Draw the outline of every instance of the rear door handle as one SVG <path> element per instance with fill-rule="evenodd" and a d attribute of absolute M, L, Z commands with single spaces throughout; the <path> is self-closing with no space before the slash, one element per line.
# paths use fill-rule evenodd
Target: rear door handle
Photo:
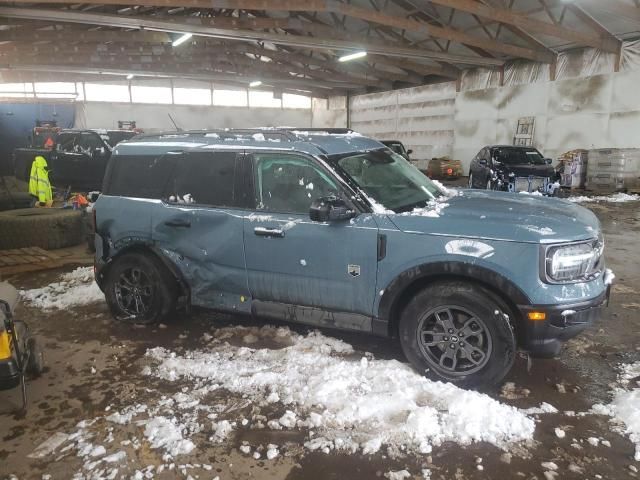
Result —
<path fill-rule="evenodd" d="M 191 226 L 191 222 L 187 220 L 170 220 L 163 223 L 165 224 L 165 225 L 170 227 L 185 228 L 190 228 Z"/>
<path fill-rule="evenodd" d="M 282 238 L 285 236 L 285 232 L 283 230 L 279 229 L 273 229 L 261 227 L 255 227 L 254 230 L 255 235 L 259 236 L 272 237 Z"/>

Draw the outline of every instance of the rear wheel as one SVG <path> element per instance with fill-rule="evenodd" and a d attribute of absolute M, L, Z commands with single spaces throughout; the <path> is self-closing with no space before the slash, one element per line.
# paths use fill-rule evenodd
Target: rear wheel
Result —
<path fill-rule="evenodd" d="M 129 323 L 142 324 L 149 324 L 156 323 L 166 320 L 175 310 L 177 298 L 177 288 L 176 283 L 167 270 L 159 261 L 145 254 L 132 254 L 124 255 L 115 262 L 109 270 L 105 284 L 105 296 L 112 315 L 117 320 Z"/>
<path fill-rule="evenodd" d="M 507 316 L 507 307 L 489 291 L 475 284 L 463 282 L 444 282 L 429 286 L 420 292 L 408 303 L 401 316 L 399 328 L 401 344 L 406 357 L 417 370 L 437 379 L 468 387 L 489 386 L 499 383 L 511 369 L 515 358 L 516 342 L 513 330 Z"/>
<path fill-rule="evenodd" d="M 32 337 L 27 340 L 27 348 L 29 353 L 29 357 L 27 365 L 27 373 L 35 377 L 41 375 L 45 368 L 45 363 L 44 354 L 40 344 L 35 337 Z"/>

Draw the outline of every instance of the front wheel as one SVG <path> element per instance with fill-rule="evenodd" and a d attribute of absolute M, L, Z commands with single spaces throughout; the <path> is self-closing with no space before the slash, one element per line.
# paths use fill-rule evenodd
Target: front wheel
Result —
<path fill-rule="evenodd" d="M 109 307 L 113 317 L 117 320 L 129 323 L 142 324 L 149 324 L 156 323 L 166 320 L 175 310 L 177 298 L 176 285 L 166 268 L 157 260 L 145 254 L 132 254 L 124 254 L 110 267 L 105 284 L 104 292 Z"/>
<path fill-rule="evenodd" d="M 473 175 L 470 171 L 469 176 L 468 182 L 468 186 L 470 189 L 474 188 L 473 179 Z"/>
<path fill-rule="evenodd" d="M 492 293 L 480 286 L 464 282 L 444 282 L 429 286 L 417 294 L 407 305 L 400 318 L 399 332 L 402 349 L 410 363 L 420 372 L 437 379 L 468 387 L 492 386 L 501 382 L 511 368 L 515 359 L 516 347 L 515 336 L 507 315 L 508 308 Z"/>

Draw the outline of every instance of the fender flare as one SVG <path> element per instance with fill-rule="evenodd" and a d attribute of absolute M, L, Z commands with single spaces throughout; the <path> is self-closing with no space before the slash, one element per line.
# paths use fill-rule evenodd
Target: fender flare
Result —
<path fill-rule="evenodd" d="M 164 265 L 175 279 L 181 291 L 181 296 L 186 298 L 186 305 L 190 305 L 191 291 L 189 285 L 181 271 L 171 259 L 159 248 L 150 241 L 137 241 L 127 243 L 126 247 L 119 249 L 116 254 L 109 258 L 107 262 L 100 271 L 96 279 L 101 289 L 106 275 L 111 266 L 117 259 L 123 255 L 137 251 L 153 255 L 158 260 Z"/>
<path fill-rule="evenodd" d="M 415 287 L 431 280 L 446 279 L 468 280 L 485 285 L 512 306 L 532 304 L 529 298 L 517 285 L 503 275 L 485 267 L 457 261 L 441 261 L 430 263 L 420 264 L 402 272 L 393 279 L 384 290 L 375 315 L 375 327 L 376 333 L 390 335 L 389 328 L 394 321 L 394 313 L 404 294 L 411 291 Z"/>

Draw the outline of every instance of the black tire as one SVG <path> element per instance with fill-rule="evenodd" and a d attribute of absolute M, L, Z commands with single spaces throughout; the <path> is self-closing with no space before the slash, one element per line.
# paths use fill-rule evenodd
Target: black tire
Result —
<path fill-rule="evenodd" d="M 0 212 L 0 249 L 13 249 L 29 247 L 38 247 L 48 250 L 63 248 L 80 244 L 83 238 L 83 230 L 81 212 L 76 210 L 69 210 L 46 208 L 29 208 Z"/>
<path fill-rule="evenodd" d="M 399 325 L 400 342 L 405 355 L 416 370 L 438 380 L 442 380 L 466 387 L 484 387 L 493 386 L 501 382 L 513 365 L 517 347 L 513 329 L 505 315 L 510 315 L 509 309 L 492 293 L 481 286 L 466 282 L 454 281 L 446 281 L 428 286 L 412 298 L 402 312 Z M 448 308 L 453 313 L 455 331 L 452 336 L 446 329 L 443 333 L 425 334 L 425 330 L 437 328 L 439 318 L 436 314 L 446 317 L 442 312 Z M 467 335 L 468 343 L 461 332 L 466 329 L 473 331 Z M 452 355 L 456 358 L 455 363 L 448 358 Z M 438 351 L 442 353 L 439 363 L 437 356 Z M 467 356 L 470 351 L 471 357 Z"/>
<path fill-rule="evenodd" d="M 468 187 L 472 189 L 475 188 L 473 182 L 473 176 L 472 172 L 469 172 L 469 174 Z"/>
<path fill-rule="evenodd" d="M 175 311 L 177 299 L 177 286 L 176 282 L 166 268 L 160 261 L 148 255 L 141 253 L 130 253 L 118 258 L 109 269 L 104 287 L 105 296 L 112 315 L 116 320 L 128 323 L 139 324 L 151 324 L 166 321 Z"/>
<path fill-rule="evenodd" d="M 29 359 L 26 368 L 27 373 L 33 377 L 37 377 L 42 374 L 45 368 L 45 363 L 44 354 L 40 344 L 35 337 L 30 337 L 27 341 L 27 347 L 29 354 Z"/>

